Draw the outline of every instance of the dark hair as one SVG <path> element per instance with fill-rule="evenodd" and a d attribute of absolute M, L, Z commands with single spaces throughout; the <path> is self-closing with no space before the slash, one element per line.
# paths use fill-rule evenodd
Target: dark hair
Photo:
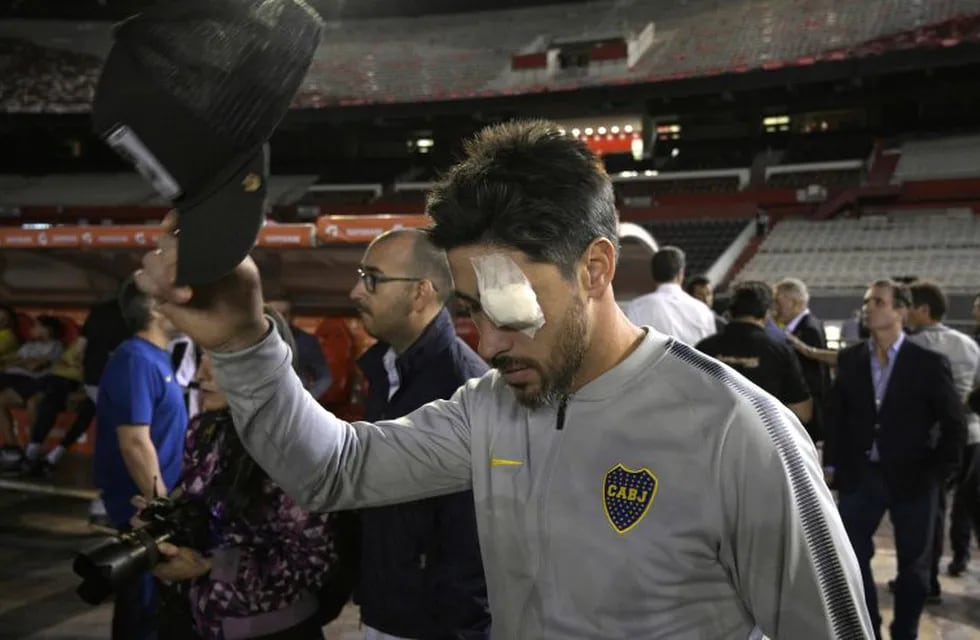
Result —
<path fill-rule="evenodd" d="M 767 283 L 760 281 L 745 281 L 734 286 L 729 309 L 732 318 L 749 317 L 760 319 L 765 318 L 772 304 L 772 289 Z"/>
<path fill-rule="evenodd" d="M 447 250 L 466 245 L 483 243 L 521 250 L 531 261 L 556 264 L 565 277 L 571 277 L 576 263 L 588 245 L 599 237 L 608 238 L 619 254 L 618 221 L 611 181 L 597 156 L 580 140 L 564 133 L 557 124 L 532 119 L 487 127 L 464 145 L 465 156 L 429 193 L 426 211 L 436 224 L 428 231 L 436 247 Z"/>
<path fill-rule="evenodd" d="M 655 253 L 651 259 L 651 273 L 653 280 L 657 283 L 665 283 L 673 281 L 676 278 L 684 271 L 686 261 L 684 252 L 680 248 L 673 246 L 663 246 Z"/>
<path fill-rule="evenodd" d="M 908 308 L 912 306 L 912 295 L 908 285 L 888 278 L 876 280 L 871 284 L 871 288 L 889 288 L 893 296 L 893 306 L 896 308 Z"/>
<path fill-rule="evenodd" d="M 118 303 L 125 325 L 131 334 L 146 330 L 149 326 L 152 316 L 152 300 L 137 287 L 133 278 L 129 277 L 121 284 L 118 295 Z"/>
<path fill-rule="evenodd" d="M 685 284 L 685 291 L 691 294 L 696 287 L 705 286 L 711 286 L 711 280 L 703 274 L 690 277 Z"/>
<path fill-rule="evenodd" d="M 214 429 L 210 438 L 202 438 L 202 444 L 209 450 L 214 444 L 214 440 L 219 434 L 223 434 L 224 457 L 227 465 L 216 480 L 217 496 L 224 499 L 225 512 L 228 519 L 245 518 L 255 512 L 257 517 L 261 515 L 256 512 L 265 502 L 269 478 L 268 474 L 258 465 L 245 448 L 233 424 L 225 424 L 226 428 Z M 274 328 L 290 349 L 292 356 L 292 368 L 297 371 L 298 359 L 296 344 L 289 326 L 284 317 L 266 304 L 264 311 L 273 321 Z M 221 422 L 231 420 L 230 410 L 225 409 L 205 418 Z M 202 429 L 202 433 L 207 433 L 208 429 Z"/>
<path fill-rule="evenodd" d="M 63 332 L 63 323 L 59 318 L 49 315 L 42 315 L 37 318 L 36 322 L 46 328 L 51 339 L 56 340 L 60 340 Z"/>
<path fill-rule="evenodd" d="M 946 295 L 940 286 L 936 282 L 925 280 L 918 280 L 909 285 L 909 288 L 912 300 L 912 306 L 917 307 L 924 305 L 929 308 L 929 315 L 932 320 L 938 321 L 943 319 L 948 309 L 948 300 Z"/>

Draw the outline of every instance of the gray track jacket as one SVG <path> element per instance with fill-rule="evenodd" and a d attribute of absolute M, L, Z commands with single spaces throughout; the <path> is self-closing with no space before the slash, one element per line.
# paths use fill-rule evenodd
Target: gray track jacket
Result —
<path fill-rule="evenodd" d="M 374 506 L 473 489 L 496 640 L 599 639 L 741 640 L 762 635 L 788 640 L 873 638 L 858 566 L 822 475 L 814 447 L 796 419 L 777 401 L 727 367 L 649 328 L 644 342 L 620 364 L 576 392 L 564 408 L 524 409 L 496 371 L 468 382 L 448 401 L 435 401 L 400 419 L 376 424 L 343 422 L 318 406 L 291 371 L 288 349 L 274 331 L 249 351 L 214 355 L 215 370 L 247 449 L 292 498 L 311 511 Z"/>

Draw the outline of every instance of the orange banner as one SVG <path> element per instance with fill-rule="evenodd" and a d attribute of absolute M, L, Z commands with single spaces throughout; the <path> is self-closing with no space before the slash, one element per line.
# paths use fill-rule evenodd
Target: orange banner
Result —
<path fill-rule="evenodd" d="M 319 240 L 323 243 L 367 243 L 382 233 L 393 229 L 426 227 L 431 223 L 431 219 L 423 215 L 367 215 L 365 216 L 322 216 L 317 221 L 317 233 Z"/>
<path fill-rule="evenodd" d="M 343 243 L 366 243 L 385 231 L 402 228 L 415 228 L 429 225 L 432 221 L 424 215 L 367 215 L 363 216 L 322 216 L 315 225 L 303 223 L 285 224 L 270 224 L 261 228 L 256 246 L 267 248 L 292 248 L 315 247 L 320 243 L 330 244 Z M 71 248 L 151 248 L 155 246 L 160 234 L 159 227 L 147 225 L 113 225 L 109 226 L 67 226 L 42 229 L 0 228 L 0 248 L 19 249 Z"/>
<path fill-rule="evenodd" d="M 258 238 L 257 245 L 261 247 L 316 247 L 316 227 L 311 224 L 270 224 L 261 228 Z"/>
<path fill-rule="evenodd" d="M 154 227 L 141 226 L 71 227 L 66 226 L 43 229 L 28 229 L 0 228 L 0 247 L 7 248 L 90 248 L 149 247 L 154 246 L 160 232 Z"/>

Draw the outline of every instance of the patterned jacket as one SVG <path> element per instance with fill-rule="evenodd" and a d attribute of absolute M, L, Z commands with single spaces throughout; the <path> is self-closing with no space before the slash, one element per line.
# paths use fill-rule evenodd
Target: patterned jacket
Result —
<path fill-rule="evenodd" d="M 191 614 L 198 634 L 209 640 L 231 640 L 273 633 L 303 622 L 317 612 L 317 592 L 336 557 L 332 536 L 332 517 L 328 514 L 311 514 L 302 510 L 267 477 L 260 489 L 264 499 L 241 515 L 228 515 L 226 483 L 236 471 L 234 463 L 245 452 L 236 440 L 230 415 L 226 412 L 206 412 L 194 418 L 188 428 L 180 487 L 187 497 L 206 502 L 210 516 L 210 548 L 203 553 L 211 558 L 212 568 L 209 573 L 193 581 L 189 590 Z"/>

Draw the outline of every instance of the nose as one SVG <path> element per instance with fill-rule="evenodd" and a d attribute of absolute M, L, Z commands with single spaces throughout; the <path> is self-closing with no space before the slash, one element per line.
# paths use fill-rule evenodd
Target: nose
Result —
<path fill-rule="evenodd" d="M 349 296 L 352 301 L 357 301 L 362 299 L 366 293 L 366 289 L 362 280 L 358 278 L 354 286 L 351 290 Z"/>
<path fill-rule="evenodd" d="M 512 332 L 500 329 L 481 314 L 476 317 L 472 318 L 479 334 L 478 352 L 481 357 L 488 361 L 499 354 L 507 352 L 511 349 L 513 340 Z"/>

